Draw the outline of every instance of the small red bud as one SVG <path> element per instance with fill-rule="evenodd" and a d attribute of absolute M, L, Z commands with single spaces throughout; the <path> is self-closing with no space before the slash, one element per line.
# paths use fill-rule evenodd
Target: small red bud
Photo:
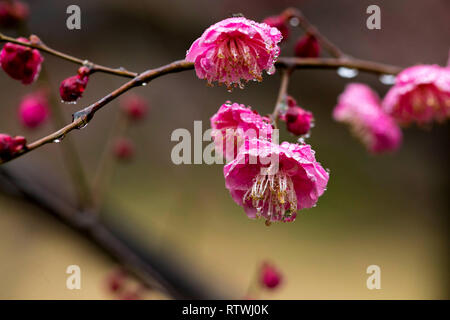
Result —
<path fill-rule="evenodd" d="M 42 91 L 38 91 L 25 96 L 22 100 L 19 107 L 19 116 L 21 123 L 25 126 L 29 128 L 35 128 L 42 124 L 48 118 L 49 114 L 49 108 L 47 99 L 46 94 Z"/>
<path fill-rule="evenodd" d="M 137 95 L 129 95 L 129 96 L 121 101 L 122 106 L 122 110 L 123 110 L 126 116 L 133 120 L 138 120 L 144 118 L 147 113 L 149 107 L 147 101 L 141 97 Z"/>
<path fill-rule="evenodd" d="M 320 53 L 320 46 L 318 41 L 316 37 L 312 35 L 308 34 L 303 37 L 299 39 L 295 46 L 295 54 L 297 57 L 304 58 L 314 58 L 319 57 Z"/>
<path fill-rule="evenodd" d="M 113 152 L 116 157 L 117 158 L 121 160 L 130 160 L 134 155 L 134 146 L 132 142 L 128 139 L 124 138 L 120 138 L 115 142 Z"/>
<path fill-rule="evenodd" d="M 2 0 L 4 1 L 0 1 L 0 26 L 7 28 L 11 28 L 15 27 L 28 18 L 29 14 L 29 10 L 28 6 L 24 3 L 18 0 L 8 1 Z"/>
<path fill-rule="evenodd" d="M 126 279 L 126 274 L 123 269 L 118 269 L 113 271 L 109 276 L 107 280 L 107 284 L 108 288 L 111 292 L 115 293 L 122 290 Z"/>
<path fill-rule="evenodd" d="M 281 274 L 276 267 L 266 262 L 265 261 L 262 265 L 261 272 L 261 284 L 265 287 L 269 289 L 274 289 L 280 285 L 282 278 Z"/>
<path fill-rule="evenodd" d="M 270 26 L 273 27 L 277 28 L 281 33 L 283 38 L 282 41 L 286 41 L 289 36 L 290 30 L 285 18 L 282 16 L 271 16 L 264 19 L 263 23 L 265 23 Z"/>

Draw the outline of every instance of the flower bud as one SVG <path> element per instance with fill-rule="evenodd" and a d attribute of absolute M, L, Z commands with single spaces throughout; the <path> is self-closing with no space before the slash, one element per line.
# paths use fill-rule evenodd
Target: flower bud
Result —
<path fill-rule="evenodd" d="M 85 90 L 89 80 L 90 69 L 86 67 L 80 67 L 77 75 L 70 77 L 62 81 L 60 87 L 60 95 L 62 100 L 66 102 L 72 102 L 76 101 L 81 98 L 83 93 Z"/>
<path fill-rule="evenodd" d="M 26 144 L 26 140 L 24 137 L 20 136 L 12 137 L 6 134 L 0 134 L 0 159 L 7 159 L 11 157 L 16 153 L 23 149 L 24 148 Z"/>
<path fill-rule="evenodd" d="M 274 266 L 266 262 L 264 262 L 262 266 L 261 273 L 261 284 L 268 289 L 274 289 L 280 285 L 282 277 L 281 274 L 278 269 Z"/>
<path fill-rule="evenodd" d="M 277 28 L 281 33 L 283 38 L 282 37 L 282 41 L 286 41 L 289 36 L 290 30 L 285 18 L 282 16 L 271 16 L 264 19 L 263 23 L 265 23 L 270 26 L 273 27 Z"/>
<path fill-rule="evenodd" d="M 311 112 L 305 110 L 298 106 L 294 98 L 288 95 L 287 100 L 288 109 L 282 116 L 281 114 L 280 119 L 286 122 L 287 130 L 291 133 L 299 136 L 307 134 L 311 128 L 313 120 L 313 116 Z"/>
<path fill-rule="evenodd" d="M 129 160 L 133 157 L 134 153 L 134 146 L 132 142 L 128 139 L 124 138 L 117 139 L 114 145 L 113 152 L 117 159 L 122 160 Z"/>
<path fill-rule="evenodd" d="M 3 0 L 4 1 L 0 1 L 0 27 L 10 28 L 15 27 L 25 20 L 29 15 L 29 10 L 28 6 L 24 3 L 20 1 L 15 0 L 11 1 L 7 1 Z"/>
<path fill-rule="evenodd" d="M 141 97 L 137 95 L 131 95 L 126 98 L 122 100 L 122 109 L 127 117 L 132 120 L 138 120 L 144 118 L 147 113 L 148 109 L 148 105 L 146 100 Z"/>
<path fill-rule="evenodd" d="M 107 281 L 107 286 L 110 291 L 114 293 L 121 291 L 122 291 L 126 279 L 126 275 L 125 271 L 119 268 L 120 269 L 115 270 L 108 276 Z"/>
<path fill-rule="evenodd" d="M 49 108 L 47 98 L 44 92 L 39 91 L 25 96 L 22 100 L 19 107 L 19 119 L 23 125 L 29 128 L 36 128 L 41 124 L 48 118 L 49 112 Z"/>
<path fill-rule="evenodd" d="M 16 80 L 20 80 L 23 84 L 30 84 L 36 80 L 39 75 L 41 69 L 41 65 L 44 59 L 43 58 L 38 50 L 8 42 L 4 46 L 0 53 L 0 64 L 4 71 L 12 78 Z M 30 41 L 22 37 L 17 39 L 24 42 L 28 42 Z"/>
<path fill-rule="evenodd" d="M 303 37 L 299 39 L 295 46 L 295 54 L 297 57 L 304 58 L 315 58 L 319 56 L 320 54 L 320 46 L 318 41 L 316 37 L 312 35 L 308 34 Z"/>

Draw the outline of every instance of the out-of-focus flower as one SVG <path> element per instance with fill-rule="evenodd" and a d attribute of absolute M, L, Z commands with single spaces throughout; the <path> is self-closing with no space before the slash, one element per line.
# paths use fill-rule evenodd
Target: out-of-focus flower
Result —
<path fill-rule="evenodd" d="M 313 119 L 313 115 L 311 112 L 307 111 L 302 108 L 298 106 L 296 100 L 289 95 L 286 99 L 288 108 L 285 113 L 280 115 L 280 119 L 286 122 L 287 130 L 293 134 L 299 136 L 308 134 L 312 126 Z"/>
<path fill-rule="evenodd" d="M 46 94 L 42 91 L 38 91 L 25 96 L 22 100 L 19 107 L 19 116 L 21 123 L 25 126 L 29 128 L 35 128 L 42 124 L 49 116 L 49 107 L 47 98 Z"/>
<path fill-rule="evenodd" d="M 8 42 L 4 46 L 0 53 L 0 62 L 1 66 L 6 73 L 15 80 L 19 80 L 24 84 L 30 84 L 36 80 L 39 75 L 41 69 L 41 65 L 44 59 L 43 58 L 38 50 Z M 29 42 L 29 40 L 25 38 L 19 38 L 17 39 L 23 42 Z"/>
<path fill-rule="evenodd" d="M 77 75 L 68 78 L 62 81 L 60 87 L 60 95 L 62 100 L 66 102 L 72 102 L 76 101 L 82 97 L 82 95 L 85 90 L 89 80 L 89 76 L 90 70 L 86 67 L 80 67 Z"/>
<path fill-rule="evenodd" d="M 267 262 L 264 262 L 262 265 L 260 275 L 260 281 L 262 286 L 268 289 L 274 289 L 278 287 L 281 283 L 282 279 L 282 275 L 281 273 L 274 265 Z"/>
<path fill-rule="evenodd" d="M 122 109 L 127 117 L 132 120 L 139 120 L 145 117 L 149 109 L 147 101 L 143 98 L 137 95 L 133 94 L 128 96 L 124 99 L 121 102 Z"/>
<path fill-rule="evenodd" d="M 273 74 L 275 70 L 274 62 L 278 57 L 280 49 L 278 44 L 281 40 L 282 36 L 279 30 L 264 23 L 260 23 L 241 17 L 233 17 L 221 21 L 213 25 L 206 30 L 199 39 L 195 41 L 187 52 L 186 60 L 195 63 L 195 68 L 197 76 L 202 79 L 206 79 L 210 85 L 216 80 L 219 84 L 224 83 L 230 90 L 233 85 L 243 88 L 243 84 L 241 80 L 247 81 L 252 80 L 262 81 L 262 71 L 266 70 L 268 74 Z"/>
<path fill-rule="evenodd" d="M 113 271 L 107 278 L 107 289 L 113 293 L 116 293 L 122 290 L 124 286 L 126 278 L 126 275 L 125 271 L 119 268 L 119 269 Z"/>
<path fill-rule="evenodd" d="M 129 139 L 125 138 L 120 138 L 115 141 L 113 149 L 113 152 L 117 159 L 122 160 L 130 160 L 134 155 L 134 144 Z"/>
<path fill-rule="evenodd" d="M 0 134 L 0 159 L 8 159 L 13 156 L 14 156 L 14 154 L 20 151 L 24 148 L 26 144 L 26 140 L 25 138 L 21 136 L 11 137 L 10 135 L 4 134 Z"/>
<path fill-rule="evenodd" d="M 317 38 L 313 35 L 308 34 L 303 37 L 299 39 L 294 48 L 296 56 L 302 58 L 314 58 L 319 57 L 320 53 L 320 46 Z"/>
<path fill-rule="evenodd" d="M 362 141 L 370 152 L 375 153 L 379 153 L 396 150 L 400 146 L 402 139 L 402 133 L 400 129 L 393 119 L 382 110 L 377 94 L 364 84 L 354 83 L 348 85 L 343 93 L 339 96 L 338 103 L 333 112 L 333 116 L 336 121 L 348 123 L 357 137 Z"/>
<path fill-rule="evenodd" d="M 257 112 L 244 105 L 236 103 L 227 102 L 219 108 L 218 112 L 211 117 L 211 126 L 213 130 L 212 135 L 216 147 L 216 151 L 224 155 L 227 160 L 231 160 L 235 158 L 239 149 L 242 145 L 245 139 L 257 138 L 271 140 L 273 129 L 268 118 L 260 116 Z"/>
<path fill-rule="evenodd" d="M 0 26 L 7 28 L 11 28 L 16 26 L 23 21 L 28 18 L 29 14 L 29 10 L 28 6 L 24 3 L 20 1 L 16 0 L 9 1 L 5 0 L 0 1 Z"/>
<path fill-rule="evenodd" d="M 281 33 L 283 38 L 282 37 L 282 41 L 284 41 L 288 39 L 289 35 L 290 32 L 288 23 L 287 23 L 286 19 L 283 15 L 280 15 L 276 16 L 270 16 L 263 20 L 263 23 L 265 23 L 270 26 L 273 27 L 277 28 Z"/>
<path fill-rule="evenodd" d="M 436 65 L 418 65 L 403 70 L 396 78 L 396 83 L 387 93 L 383 101 L 383 109 L 394 117 L 400 124 L 409 124 L 414 122 L 418 124 L 423 124 L 432 122 L 433 120 L 442 121 L 450 117 L 450 69 Z"/>
<path fill-rule="evenodd" d="M 324 193 L 330 175 L 315 159 L 314 152 L 308 144 L 301 145 L 284 142 L 279 146 L 268 141 L 254 139 L 245 141 L 236 158 L 224 167 L 225 184 L 235 202 L 243 207 L 248 217 L 253 218 L 263 217 L 267 224 L 278 221 L 289 222 L 295 220 L 298 210 L 315 206 L 320 196 Z"/>

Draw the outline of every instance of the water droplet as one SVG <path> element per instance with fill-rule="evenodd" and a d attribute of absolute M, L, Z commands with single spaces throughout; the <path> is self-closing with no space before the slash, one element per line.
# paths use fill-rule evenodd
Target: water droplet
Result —
<path fill-rule="evenodd" d="M 229 100 L 228 99 L 225 103 L 226 106 L 231 106 L 232 104 L 233 103 Z"/>
<path fill-rule="evenodd" d="M 143 86 L 147 86 L 147 82 L 143 82 L 142 85 Z"/>
<path fill-rule="evenodd" d="M 299 24 L 299 19 L 296 17 L 294 17 L 290 19 L 289 22 L 292 27 L 297 27 Z"/>
<path fill-rule="evenodd" d="M 344 67 L 341 67 L 337 69 L 337 71 L 338 75 L 344 78 L 353 78 L 357 76 L 358 74 L 358 70 L 356 69 Z"/>
<path fill-rule="evenodd" d="M 72 105 L 78 104 L 77 103 L 77 101 L 67 101 L 61 100 L 61 103 Z"/>
<path fill-rule="evenodd" d="M 396 78 L 397 77 L 391 74 L 381 74 L 379 78 L 380 82 L 386 85 L 391 85 L 395 84 Z"/>
<path fill-rule="evenodd" d="M 74 122 L 80 120 L 81 120 L 79 125 L 78 125 L 77 129 L 82 129 L 86 127 L 91 119 L 92 119 L 92 113 L 89 111 L 91 110 L 82 110 L 77 112 L 72 115 L 72 121 Z"/>

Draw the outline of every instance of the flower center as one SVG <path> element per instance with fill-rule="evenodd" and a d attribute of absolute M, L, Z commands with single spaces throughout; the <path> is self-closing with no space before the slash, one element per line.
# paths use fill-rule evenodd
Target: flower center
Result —
<path fill-rule="evenodd" d="M 255 177 L 252 187 L 247 190 L 243 197 L 243 202 L 251 201 L 254 208 L 256 208 L 258 216 L 264 216 L 269 221 L 283 221 L 291 217 L 293 213 L 297 211 L 297 199 L 291 177 L 287 175 L 280 170 L 280 171 L 275 174 L 269 174 L 261 173 Z"/>

